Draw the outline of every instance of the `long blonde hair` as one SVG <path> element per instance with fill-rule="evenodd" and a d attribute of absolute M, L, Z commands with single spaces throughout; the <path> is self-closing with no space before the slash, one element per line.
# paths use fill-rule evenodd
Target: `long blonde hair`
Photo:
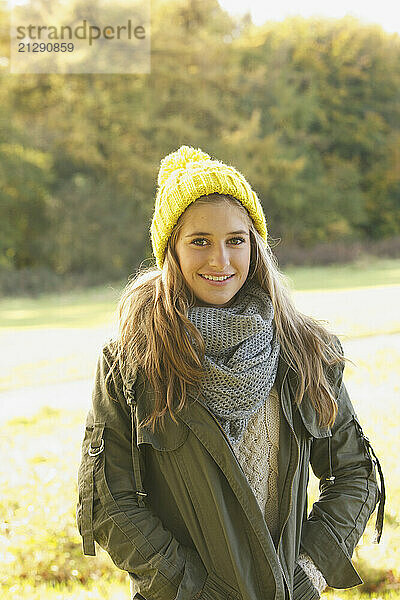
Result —
<path fill-rule="evenodd" d="M 167 410 L 175 422 L 174 412 L 182 410 L 187 401 L 187 384 L 199 384 L 203 371 L 204 343 L 201 335 L 186 315 L 188 308 L 195 305 L 195 296 L 184 280 L 175 249 L 177 240 L 183 223 L 182 214 L 169 238 L 162 271 L 155 267 L 141 268 L 122 291 L 117 311 L 118 315 L 119 330 L 116 342 L 116 357 L 109 376 L 117 363 L 124 378 L 129 381 L 130 365 L 141 367 L 154 392 L 154 411 L 141 425 L 151 425 L 153 432 L 158 421 L 162 428 Z M 333 388 L 327 377 L 327 367 L 342 362 L 343 358 L 332 342 L 332 336 L 321 323 L 297 310 L 291 299 L 287 279 L 280 271 L 270 246 L 261 238 L 246 210 L 240 202 L 231 197 L 214 194 L 197 199 L 195 203 L 226 202 L 228 208 L 233 205 L 238 207 L 246 218 L 249 228 L 251 248 L 250 268 L 248 278 L 254 278 L 271 298 L 275 313 L 275 323 L 283 357 L 298 375 L 299 383 L 296 393 L 295 401 L 300 404 L 306 391 L 319 416 L 320 426 L 331 426 L 335 420 L 337 407 Z"/>

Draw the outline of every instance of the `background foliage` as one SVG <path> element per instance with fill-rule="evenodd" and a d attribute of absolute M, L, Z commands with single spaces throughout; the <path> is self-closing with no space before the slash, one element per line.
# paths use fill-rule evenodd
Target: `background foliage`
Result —
<path fill-rule="evenodd" d="M 282 249 L 312 249 L 316 244 L 360 241 L 364 244 L 400 235 L 400 36 L 386 33 L 378 26 L 364 24 L 352 18 L 333 20 L 292 18 L 255 27 L 248 18 L 234 19 L 221 9 L 217 0 L 153 0 L 152 5 L 152 41 L 151 74 L 125 75 L 69 75 L 49 74 L 11 75 L 0 69 L 0 271 L 17 286 L 24 268 L 24 281 L 32 271 L 40 278 L 88 277 L 92 284 L 122 276 L 150 254 L 149 231 L 159 159 L 184 143 L 198 147 L 242 170 L 262 200 L 272 236 L 282 238 Z M 0 55 L 7 55 L 8 13 L 0 12 Z"/>

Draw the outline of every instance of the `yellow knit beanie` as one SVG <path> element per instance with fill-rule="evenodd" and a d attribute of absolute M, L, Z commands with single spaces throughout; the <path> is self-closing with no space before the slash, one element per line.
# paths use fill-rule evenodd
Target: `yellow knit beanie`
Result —
<path fill-rule="evenodd" d="M 212 160 L 210 156 L 201 150 L 184 145 L 164 158 L 161 162 L 158 177 L 158 187 L 155 204 L 155 208 L 150 230 L 153 251 L 158 266 L 161 270 L 169 237 L 180 216 L 190 204 L 201 196 L 213 194 L 229 195 L 240 201 L 247 210 L 262 238 L 267 242 L 267 229 L 264 212 L 257 196 L 241 173 L 231 166 L 226 165 L 218 160 Z"/>

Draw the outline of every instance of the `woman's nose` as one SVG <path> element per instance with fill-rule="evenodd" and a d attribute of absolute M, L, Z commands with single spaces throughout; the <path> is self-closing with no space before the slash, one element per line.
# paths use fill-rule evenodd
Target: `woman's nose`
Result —
<path fill-rule="evenodd" d="M 216 269 L 223 270 L 229 262 L 229 255 L 228 250 L 224 244 L 220 245 L 215 245 L 211 248 L 209 259 L 209 264 Z"/>

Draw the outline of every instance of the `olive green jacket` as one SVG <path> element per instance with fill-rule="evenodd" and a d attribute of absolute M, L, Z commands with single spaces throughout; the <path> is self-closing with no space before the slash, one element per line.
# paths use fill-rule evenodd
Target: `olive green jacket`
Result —
<path fill-rule="evenodd" d="M 363 583 L 350 561 L 353 551 L 380 496 L 375 473 L 376 457 L 360 426 L 342 380 L 343 365 L 336 366 L 329 374 L 337 395 L 338 413 L 333 429 L 319 428 L 317 416 L 306 395 L 299 408 L 294 402 L 296 375 L 280 357 L 276 383 L 281 402 L 279 472 L 280 538 L 275 547 L 257 501 L 224 433 L 213 415 L 199 402 L 192 399 L 177 416 L 177 424 L 168 416 L 164 430 L 139 427 L 140 422 L 152 411 L 153 399 L 150 387 L 139 368 L 135 385 L 124 382 L 119 373 L 113 373 L 111 389 L 118 402 L 109 398 L 104 381 L 113 361 L 113 344 L 111 340 L 103 349 L 98 361 L 92 407 L 88 414 L 78 478 L 79 493 L 77 520 L 85 554 L 95 555 L 94 540 L 107 551 L 116 565 L 130 574 L 132 593 L 149 600 L 285 600 L 307 600 L 319 597 L 309 579 L 296 563 L 300 550 L 309 554 L 331 587 L 344 588 Z M 307 490 L 310 463 L 320 482 L 320 496 L 307 516 Z M 378 516 L 380 530 L 383 517 L 383 493 Z"/>

